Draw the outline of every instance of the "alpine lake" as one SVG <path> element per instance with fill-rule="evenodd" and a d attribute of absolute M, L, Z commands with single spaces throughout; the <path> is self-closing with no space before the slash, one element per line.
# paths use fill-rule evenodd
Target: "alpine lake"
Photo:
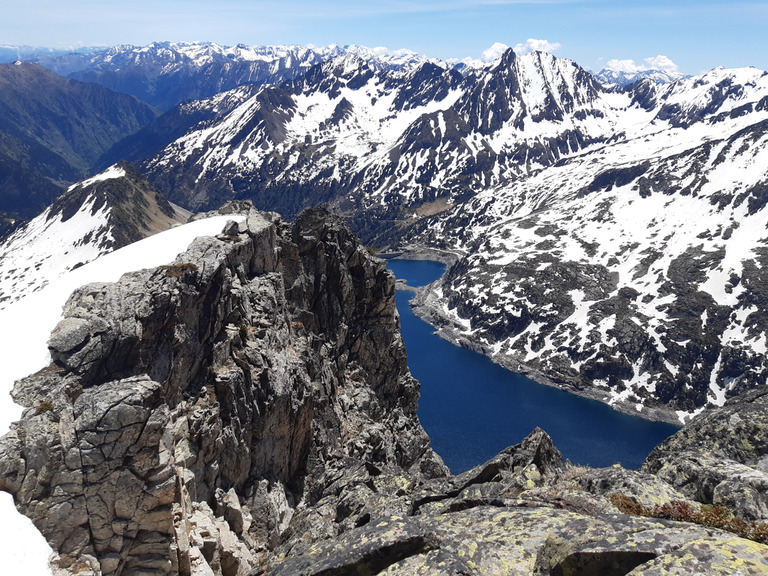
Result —
<path fill-rule="evenodd" d="M 491 459 L 504 448 L 518 443 L 538 426 L 548 433 L 563 456 L 574 464 L 603 467 L 619 463 L 626 468 L 638 468 L 655 446 L 679 429 L 671 424 L 651 421 L 619 412 L 605 404 L 541 384 L 499 366 L 483 355 L 455 345 L 439 337 L 433 327 L 416 316 L 408 305 L 413 293 L 400 290 L 395 296 L 401 320 L 401 331 L 406 346 L 411 374 L 421 382 L 418 417 L 432 441 L 432 446 L 455 475 Z M 444 264 L 423 260 L 388 260 L 388 268 L 401 280 L 413 287 L 424 286 L 439 278 L 445 271 Z"/>

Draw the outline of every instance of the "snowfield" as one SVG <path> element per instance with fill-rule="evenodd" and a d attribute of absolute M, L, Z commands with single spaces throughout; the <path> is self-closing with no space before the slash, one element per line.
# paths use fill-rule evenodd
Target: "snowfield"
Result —
<path fill-rule="evenodd" d="M 0 434 L 5 434 L 13 422 L 20 418 L 23 408 L 15 404 L 10 395 L 14 382 L 47 366 L 51 361 L 46 343 L 52 330 L 61 319 L 62 307 L 73 290 L 87 283 L 116 281 L 123 273 L 170 263 L 197 237 L 219 234 L 227 221 L 243 219 L 237 216 L 218 216 L 186 224 L 158 234 L 101 257 L 90 263 L 57 277 L 49 277 L 47 285 L 42 289 L 24 297 L 0 311 L 0 347 L 4 355 L 3 369 L 0 373 Z M 52 551 L 30 520 L 16 511 L 10 494 L 3 492 L 0 496 L 0 554 L 4 574 L 24 574 L 30 576 L 51 576 L 47 560 Z M 77 233 L 77 229 L 69 229 L 68 233 Z"/>

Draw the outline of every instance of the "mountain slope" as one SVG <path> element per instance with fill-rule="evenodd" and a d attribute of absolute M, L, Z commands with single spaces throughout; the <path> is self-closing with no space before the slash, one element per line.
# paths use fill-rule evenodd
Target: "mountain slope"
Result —
<path fill-rule="evenodd" d="M 169 203 L 128 164 L 118 164 L 98 175 L 72 186 L 39 215 L 0 244 L 0 309 L 43 287 L 63 274 L 108 253 L 187 220 L 190 213 Z"/>
<path fill-rule="evenodd" d="M 480 348 L 499 362 L 635 411 L 666 406 L 683 419 L 709 405 L 722 405 L 725 398 L 764 384 L 768 375 L 765 308 L 768 304 L 763 275 L 768 255 L 768 168 L 768 74 L 753 69 L 719 70 L 635 96 L 634 121 L 612 145 L 592 147 L 526 179 L 482 193 L 474 199 L 416 227 L 413 238 L 422 244 L 446 248 L 464 255 L 422 300 L 425 312 L 446 323 L 445 333 Z"/>
<path fill-rule="evenodd" d="M 0 212 L 11 212 L 26 218 L 39 214 L 62 189 L 65 183 L 80 180 L 104 152 L 121 139 L 148 124 L 157 116 L 156 111 L 133 97 L 113 92 L 94 84 L 86 84 L 61 77 L 36 64 L 18 63 L 0 66 L 0 182 Z"/>
<path fill-rule="evenodd" d="M 219 120 L 256 93 L 259 88 L 255 86 L 248 86 L 222 93 L 205 101 L 194 101 L 181 104 L 164 113 L 151 123 L 137 132 L 119 141 L 102 155 L 95 166 L 102 169 L 121 161 L 137 163 L 147 160 L 175 141 L 194 129 L 210 125 Z"/>

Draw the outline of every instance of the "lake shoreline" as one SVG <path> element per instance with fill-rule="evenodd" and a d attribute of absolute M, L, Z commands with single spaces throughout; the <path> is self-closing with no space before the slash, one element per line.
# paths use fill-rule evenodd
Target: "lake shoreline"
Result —
<path fill-rule="evenodd" d="M 637 410 L 636 404 L 614 403 L 608 403 L 610 397 L 598 389 L 578 389 L 572 383 L 555 381 L 545 373 L 516 359 L 498 355 L 490 355 L 486 347 L 459 333 L 454 326 L 452 319 L 443 313 L 441 307 L 430 301 L 429 296 L 434 294 L 426 287 L 414 289 L 415 296 L 411 301 L 411 307 L 417 316 L 435 328 L 437 335 L 453 344 L 476 352 L 483 355 L 496 364 L 512 372 L 526 377 L 541 384 L 562 390 L 566 392 L 603 403 L 615 410 L 622 413 L 655 422 L 662 422 L 678 426 L 683 425 L 674 411 L 643 406 L 641 410 Z"/>
<path fill-rule="evenodd" d="M 671 410 L 644 406 L 639 411 L 636 403 L 608 403 L 610 397 L 598 389 L 588 389 L 578 388 L 571 382 L 554 380 L 549 375 L 514 358 L 489 354 L 487 347 L 461 334 L 455 326 L 453 319 L 444 313 L 437 297 L 430 289 L 430 285 L 419 287 L 408 286 L 407 281 L 397 280 L 397 289 L 415 293 L 414 298 L 410 300 L 410 305 L 415 314 L 434 328 L 437 335 L 457 346 L 468 349 L 483 355 L 496 364 L 512 372 L 526 377 L 538 383 L 602 403 L 619 412 L 654 422 L 661 422 L 677 426 L 683 426 L 676 412 Z M 398 251 L 388 252 L 380 256 L 385 259 L 414 260 L 438 262 L 446 265 L 446 270 L 460 258 L 460 254 L 451 251 L 419 246 L 410 246 Z"/>

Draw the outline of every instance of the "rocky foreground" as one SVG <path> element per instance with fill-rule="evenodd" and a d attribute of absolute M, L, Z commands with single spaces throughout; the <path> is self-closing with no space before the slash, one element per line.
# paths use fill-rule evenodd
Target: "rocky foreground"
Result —
<path fill-rule="evenodd" d="M 768 574 L 768 550 L 760 524 L 768 519 L 768 395 L 755 392 L 702 415 L 653 452 L 641 470 L 579 468 L 565 463 L 545 432 L 538 430 L 490 461 L 462 475 L 450 476 L 417 420 L 418 385 L 408 371 L 395 305 L 395 282 L 382 261 L 371 256 L 338 219 L 314 209 L 288 225 L 272 214 L 251 212 L 243 224 L 231 223 L 220 237 L 199 239 L 171 265 L 125 275 L 118 283 L 87 285 L 73 294 L 49 342 L 53 364 L 15 385 L 14 399 L 29 407 L 20 423 L 0 442 L 0 488 L 13 494 L 19 509 L 31 518 L 57 552 L 52 563 L 56 574 L 247 576 L 262 574 Z M 719 515 L 742 536 L 701 523 L 701 518 Z"/>

